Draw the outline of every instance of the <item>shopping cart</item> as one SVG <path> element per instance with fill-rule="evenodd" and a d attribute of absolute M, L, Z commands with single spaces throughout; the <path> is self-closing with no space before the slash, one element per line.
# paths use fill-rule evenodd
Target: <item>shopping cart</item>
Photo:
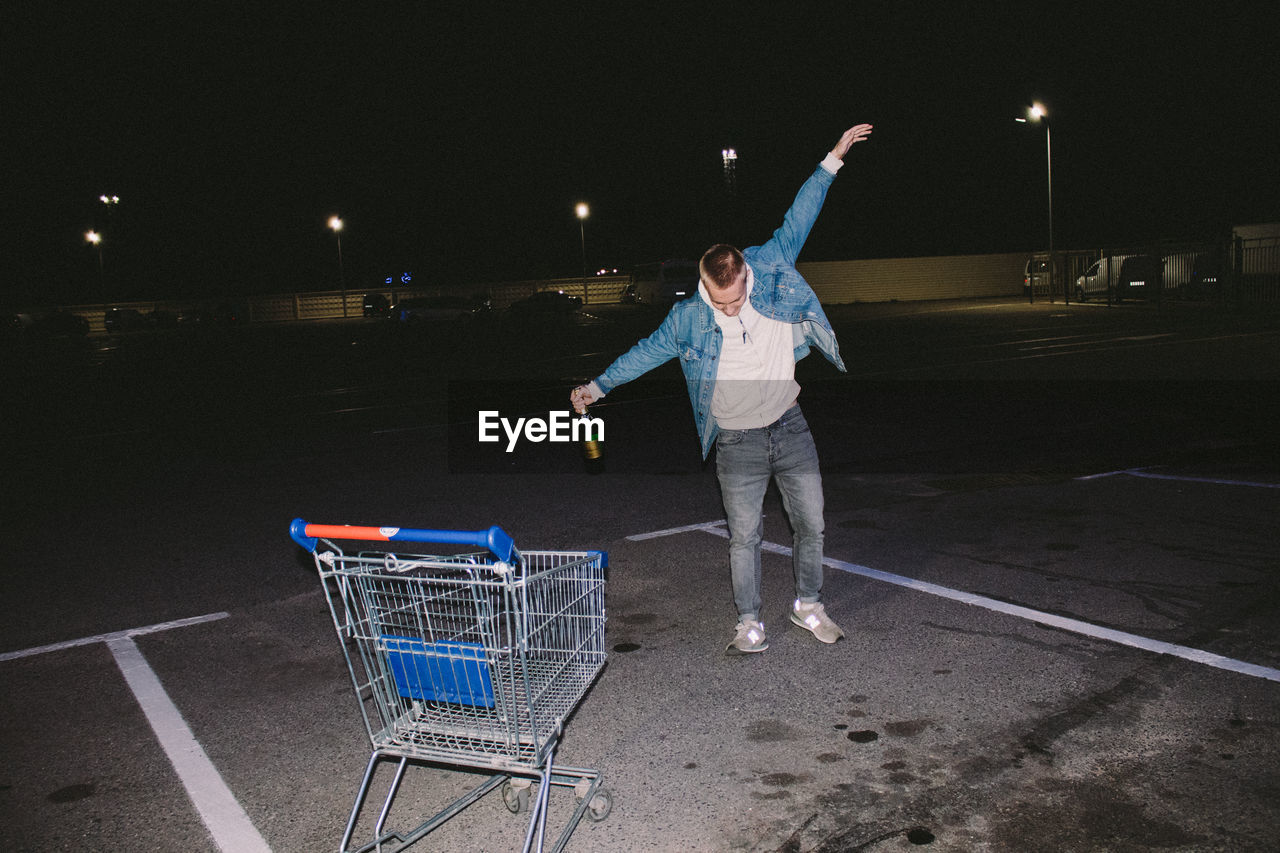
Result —
<path fill-rule="evenodd" d="M 521 552 L 498 527 L 476 532 L 310 524 L 298 518 L 290 526 L 291 538 L 314 555 L 373 750 L 341 843 L 342 853 L 352 853 L 349 844 L 379 761 L 399 759 L 371 841 L 354 852 L 403 850 L 497 787 L 511 813 L 528 810 L 534 781 L 539 782 L 523 850 L 542 850 L 551 786 L 572 787 L 578 803 L 552 850 L 561 851 L 583 816 L 603 821 L 613 804 L 597 770 L 552 765 L 563 724 L 604 666 L 604 571 L 607 556 L 602 552 Z M 492 773 L 483 783 L 410 832 L 384 831 L 392 802 L 409 763 Z M 345 551 L 334 543 L 347 540 L 389 543 L 428 543 L 485 548 L 482 552 L 438 556 L 387 550 Z"/>

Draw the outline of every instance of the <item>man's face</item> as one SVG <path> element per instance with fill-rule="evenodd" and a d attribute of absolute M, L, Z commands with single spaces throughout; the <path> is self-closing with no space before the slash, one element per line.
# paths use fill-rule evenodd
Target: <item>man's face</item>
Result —
<path fill-rule="evenodd" d="M 747 270 L 745 266 L 735 281 L 727 287 L 719 288 L 713 285 L 706 285 L 707 293 L 712 306 L 726 315 L 732 317 L 737 315 L 745 303 L 747 295 Z"/>

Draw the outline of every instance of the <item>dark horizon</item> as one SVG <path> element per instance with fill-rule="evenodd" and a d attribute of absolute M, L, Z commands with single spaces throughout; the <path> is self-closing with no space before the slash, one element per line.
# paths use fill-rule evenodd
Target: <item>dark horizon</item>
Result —
<path fill-rule="evenodd" d="M 586 201 L 585 248 L 590 270 L 696 254 L 712 242 L 759 243 L 768 237 L 797 188 L 845 127 L 862 120 L 876 124 L 873 139 L 854 148 L 802 255 L 802 261 L 1043 250 L 1049 238 L 1044 128 L 1013 121 L 1036 99 L 1047 105 L 1052 126 L 1055 248 L 1066 249 L 1221 237 L 1234 225 L 1280 220 L 1273 60 L 1276 13 L 1268 6 L 1228 17 L 1207 3 L 1150 14 L 1136 4 L 1044 14 L 906 5 L 892 11 L 791 8 L 748 13 L 740 6 L 551 13 L 535 9 L 327 15 L 310 6 L 305 19 L 278 9 L 195 9 L 164 17 L 105 8 L 19 10 L 6 55 L 18 102 L 10 119 L 15 167 L 0 229 L 6 300 L 96 301 L 104 286 L 86 230 L 100 230 L 107 295 L 159 298 L 326 289 L 339 286 L 338 243 L 326 220 L 342 215 L 342 274 L 349 290 L 365 289 L 407 269 L 422 285 L 581 275 L 582 245 L 574 204 Z M 735 197 L 724 189 L 720 151 L 738 151 Z M 121 197 L 112 209 L 97 201 L 102 193 Z"/>

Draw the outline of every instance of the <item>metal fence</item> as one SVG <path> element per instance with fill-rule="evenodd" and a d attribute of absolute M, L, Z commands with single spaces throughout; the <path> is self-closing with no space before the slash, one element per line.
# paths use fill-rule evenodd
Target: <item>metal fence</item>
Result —
<path fill-rule="evenodd" d="M 1136 258 L 1146 261 L 1149 269 L 1158 270 L 1142 296 L 1149 302 L 1178 301 L 1218 303 L 1239 306 L 1280 302 L 1280 237 L 1245 238 L 1235 237 L 1229 240 L 1133 245 L 1091 250 L 1056 251 L 1051 284 L 1046 252 L 1031 253 L 1028 257 L 1031 283 L 1029 296 L 1033 299 L 1070 302 L 1085 299 L 1110 303 L 1133 297 L 1133 292 L 1124 290 L 1120 259 Z M 1116 259 L 1117 263 L 1107 263 L 1106 291 L 1090 293 L 1083 283 L 1095 264 L 1104 259 Z"/>

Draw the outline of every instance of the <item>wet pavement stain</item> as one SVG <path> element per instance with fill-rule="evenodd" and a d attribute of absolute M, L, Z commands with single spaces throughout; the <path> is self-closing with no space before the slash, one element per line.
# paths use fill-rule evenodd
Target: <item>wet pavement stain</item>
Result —
<path fill-rule="evenodd" d="M 989 843 L 997 850 L 1045 850 L 1044 827 L 1056 827 L 1055 850 L 1087 850 L 1110 849 L 1152 850 L 1176 849 L 1189 850 L 1224 849 L 1210 846 L 1204 836 L 1186 829 L 1168 820 L 1148 815 L 1142 799 L 1132 799 L 1121 787 L 1085 780 L 1062 780 L 1051 792 L 1014 801 L 998 811 L 990 829 Z M 1098 843 L 1100 839 L 1141 839 L 1141 846 L 1101 848 Z"/>
<path fill-rule="evenodd" d="M 46 799 L 51 802 L 58 803 L 68 803 L 88 798 L 94 795 L 96 791 L 96 785 L 84 783 L 72 785 L 54 791 L 47 795 Z"/>
<path fill-rule="evenodd" d="M 641 644 L 630 642 L 622 642 L 614 645 L 612 648 L 613 651 L 619 653 L 626 653 L 633 652 L 641 648 Z"/>
<path fill-rule="evenodd" d="M 760 779 L 761 783 L 770 787 L 788 787 L 796 784 L 800 782 L 806 781 L 811 777 L 805 776 L 799 776 L 794 774 L 782 772 L 763 775 Z"/>
<path fill-rule="evenodd" d="M 886 723 L 884 727 L 886 733 L 894 736 L 905 737 L 910 737 L 918 735 L 928 728 L 932 721 L 929 719 L 911 720 Z"/>
<path fill-rule="evenodd" d="M 926 845 L 932 843 L 936 837 L 931 831 L 923 827 L 916 827 L 907 831 L 906 837 L 909 842 L 914 845 Z"/>
<path fill-rule="evenodd" d="M 751 798 L 758 800 L 779 800 L 791 798 L 793 796 L 791 792 L 787 790 L 779 790 L 767 794 L 763 794 L 758 792 L 751 792 Z"/>
<path fill-rule="evenodd" d="M 816 756 L 816 760 L 820 763 L 827 764 L 834 763 L 842 760 L 846 760 L 845 757 L 837 753 L 821 753 Z"/>
<path fill-rule="evenodd" d="M 1053 745 L 1059 737 L 1077 728 L 1131 696 L 1149 694 L 1154 690 L 1139 677 L 1131 675 L 1120 680 L 1111 687 L 1087 697 L 1064 709 L 1041 719 L 1022 739 L 1020 745 L 1026 751 L 1015 754 L 1015 766 L 1021 766 L 1020 761 L 1027 753 L 1034 754 L 1041 763 L 1051 764 L 1055 756 Z"/>
<path fill-rule="evenodd" d="M 869 743 L 879 739 L 879 734 L 873 730 L 861 730 L 848 733 L 847 738 L 851 741 L 858 743 Z"/>
<path fill-rule="evenodd" d="M 779 742 L 796 739 L 796 730 L 777 719 L 769 719 L 756 721 L 748 725 L 746 732 L 748 740 L 755 742 Z"/>

